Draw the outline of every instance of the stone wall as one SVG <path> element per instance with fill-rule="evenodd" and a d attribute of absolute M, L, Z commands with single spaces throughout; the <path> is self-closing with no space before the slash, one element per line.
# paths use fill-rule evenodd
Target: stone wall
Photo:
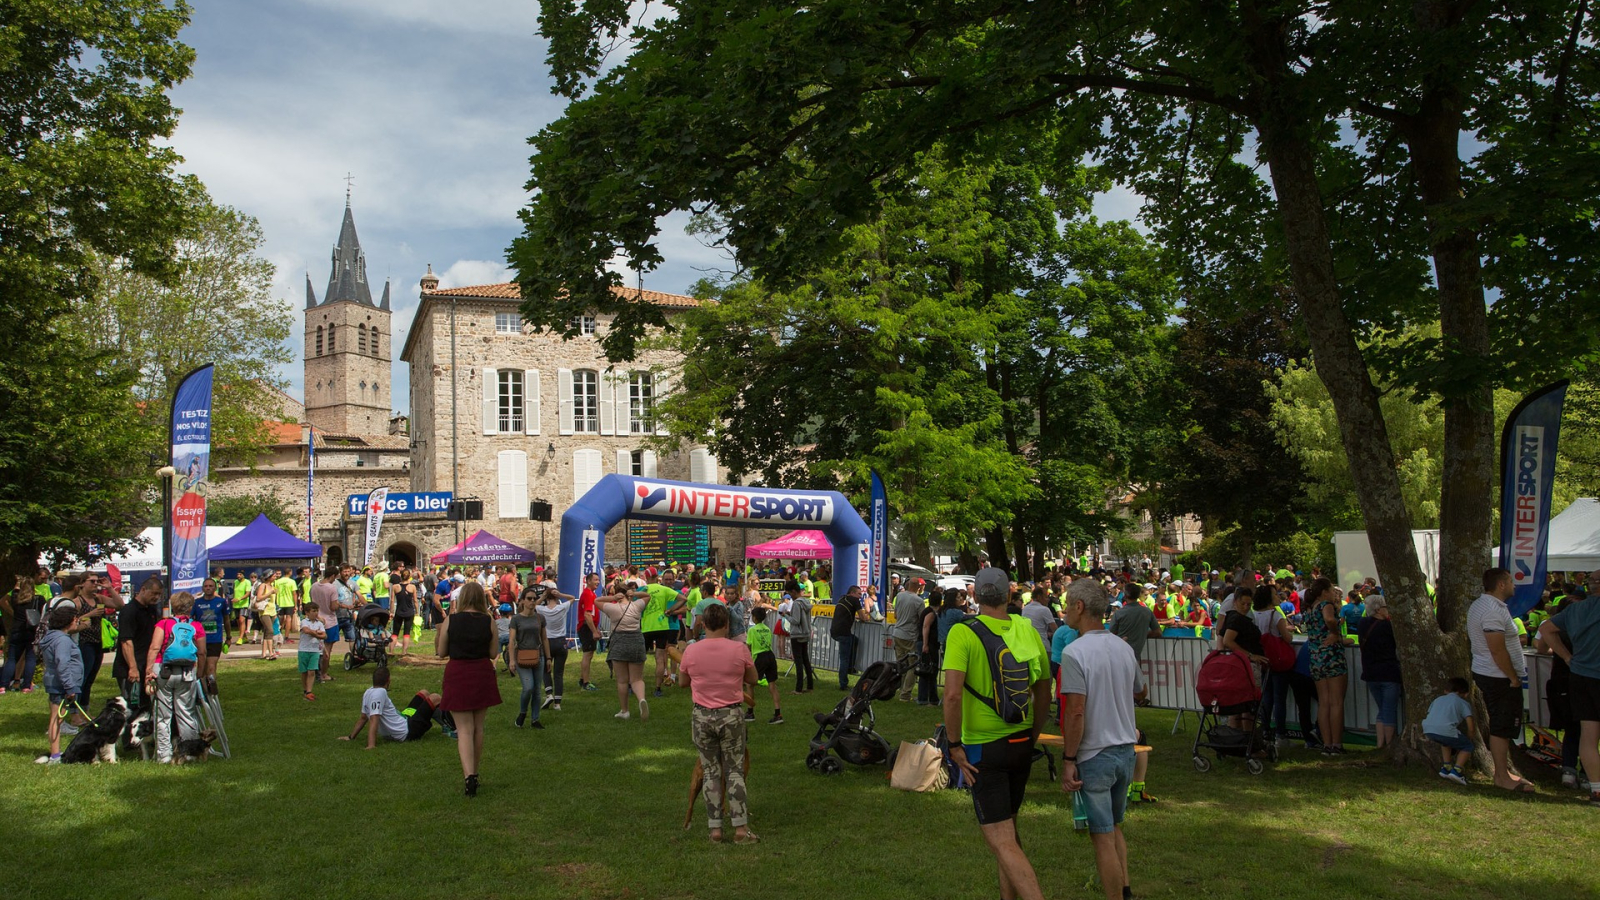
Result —
<path fill-rule="evenodd" d="M 304 371 L 305 417 L 316 428 L 335 433 L 386 434 L 392 413 L 390 377 L 391 343 L 390 312 L 351 301 L 328 302 L 305 312 Z M 326 347 L 327 328 L 333 327 L 338 338 L 331 352 Z M 315 333 L 318 328 L 324 329 L 323 353 L 317 353 Z M 369 336 L 364 350 L 357 339 L 361 333 Z"/>
<path fill-rule="evenodd" d="M 279 499 L 292 515 L 291 533 L 301 537 L 305 535 L 305 513 L 307 474 L 306 469 L 259 469 L 253 472 L 248 469 L 221 469 L 212 473 L 209 497 L 255 496 L 264 493 Z M 404 474 L 391 469 L 326 467 L 318 465 L 313 498 L 316 525 L 320 528 L 337 524 L 347 497 L 352 494 L 364 494 L 380 487 L 388 487 L 395 492 L 408 490 Z"/>
<path fill-rule="evenodd" d="M 552 532 L 566 508 L 576 500 L 575 453 L 581 450 L 599 450 L 599 475 L 618 473 L 618 452 L 654 448 L 655 434 L 560 434 L 558 375 L 560 369 L 608 371 L 598 341 L 609 321 L 601 316 L 595 335 L 567 340 L 548 334 L 501 334 L 495 332 L 495 312 L 516 312 L 516 301 L 458 298 L 456 304 L 456 348 L 460 415 L 455 424 L 459 440 L 459 496 L 483 499 L 485 519 L 477 525 L 525 547 L 538 538 L 538 523 L 529 522 L 526 507 L 499 509 L 501 466 L 514 464 L 519 457 L 501 455 L 509 451 L 524 453 L 527 500 L 546 499 L 553 505 Z M 452 486 L 452 449 L 450 337 L 451 301 L 426 296 L 411 327 L 408 362 L 411 376 L 411 484 L 414 491 L 450 491 Z M 516 434 L 484 434 L 484 369 L 538 371 L 538 424 Z M 616 371 L 651 370 L 668 391 L 680 361 L 675 353 L 648 349 L 633 363 L 616 366 Z M 657 451 L 655 476 L 666 479 L 691 480 L 691 447 Z M 713 539 L 723 552 L 742 552 L 743 542 Z M 722 480 L 721 469 L 707 480 Z"/>

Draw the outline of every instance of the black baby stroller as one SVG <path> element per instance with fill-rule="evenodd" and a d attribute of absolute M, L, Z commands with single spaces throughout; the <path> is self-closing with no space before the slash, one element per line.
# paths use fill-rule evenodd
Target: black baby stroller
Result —
<path fill-rule="evenodd" d="M 388 627 L 390 622 L 389 610 L 374 603 L 370 603 L 358 612 L 355 623 L 356 639 L 344 656 L 343 663 L 344 670 L 352 670 L 370 661 L 381 667 L 387 665 L 387 648 L 391 639 Z"/>
<path fill-rule="evenodd" d="M 1238 715 L 1256 718 L 1262 694 L 1260 679 L 1250 659 L 1246 656 L 1218 649 L 1207 655 L 1196 676 L 1196 688 L 1201 707 L 1192 760 L 1195 769 L 1202 773 L 1209 771 L 1213 763 L 1199 752 L 1204 748 L 1214 751 L 1219 760 L 1226 756 L 1243 757 L 1250 774 L 1259 775 L 1265 771 L 1265 761 L 1277 761 L 1276 743 L 1267 741 L 1263 729 L 1255 728 L 1246 731 L 1226 725 L 1226 717 Z"/>
<path fill-rule="evenodd" d="M 848 693 L 829 714 L 817 713 L 815 717 L 819 727 L 810 742 L 810 750 L 806 758 L 807 767 L 821 774 L 830 775 L 842 772 L 842 761 L 861 766 L 892 762 L 891 748 L 888 742 L 873 730 L 875 720 L 871 705 L 873 700 L 889 700 L 895 695 L 903 672 L 895 662 L 879 661 L 868 666 Z M 831 750 L 838 758 L 829 755 Z"/>

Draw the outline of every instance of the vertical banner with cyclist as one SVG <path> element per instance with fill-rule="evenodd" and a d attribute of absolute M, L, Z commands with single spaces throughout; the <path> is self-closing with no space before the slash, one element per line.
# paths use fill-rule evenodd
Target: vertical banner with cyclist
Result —
<path fill-rule="evenodd" d="M 206 543 L 206 492 L 211 445 L 210 417 L 212 404 L 213 366 L 205 365 L 189 373 L 180 384 L 173 398 L 169 437 L 170 464 L 174 470 L 168 521 L 167 551 L 171 592 L 198 592 L 207 574 L 208 550 Z"/>

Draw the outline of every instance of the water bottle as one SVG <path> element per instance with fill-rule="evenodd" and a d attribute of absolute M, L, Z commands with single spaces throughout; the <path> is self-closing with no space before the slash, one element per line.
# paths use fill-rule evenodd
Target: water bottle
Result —
<path fill-rule="evenodd" d="M 1086 804 L 1081 791 L 1074 791 L 1072 795 L 1073 825 L 1075 833 L 1079 835 L 1088 835 L 1088 813 Z"/>

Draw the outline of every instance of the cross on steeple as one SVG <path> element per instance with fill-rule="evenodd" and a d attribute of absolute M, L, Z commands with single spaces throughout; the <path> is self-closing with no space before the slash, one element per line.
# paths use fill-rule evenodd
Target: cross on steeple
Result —
<path fill-rule="evenodd" d="M 345 180 L 347 184 L 346 195 L 346 205 L 349 209 L 351 201 L 351 188 L 353 184 L 353 175 L 347 171 L 347 174 L 343 180 Z"/>

